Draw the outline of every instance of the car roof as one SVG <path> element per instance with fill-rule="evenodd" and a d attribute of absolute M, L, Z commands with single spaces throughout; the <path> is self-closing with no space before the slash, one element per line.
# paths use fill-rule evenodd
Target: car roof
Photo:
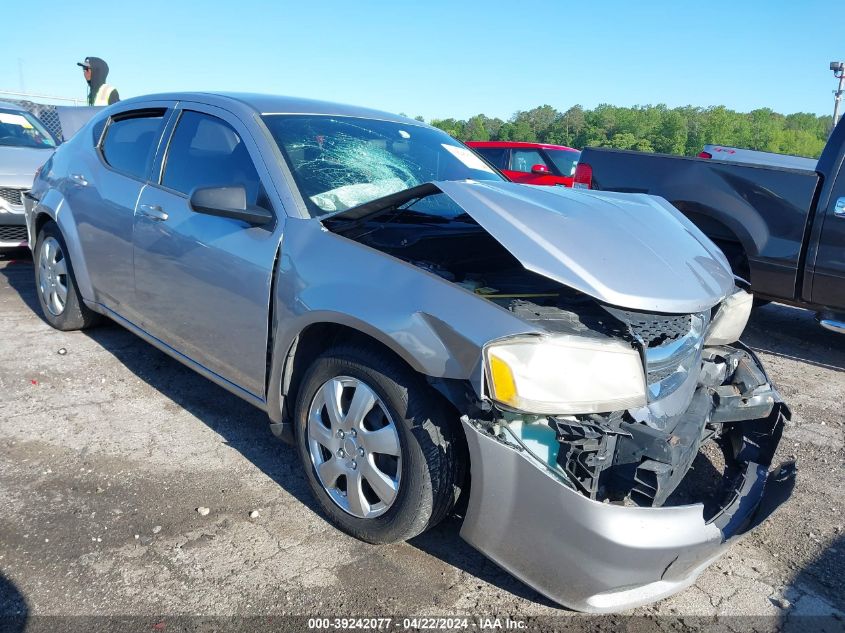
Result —
<path fill-rule="evenodd" d="M 0 108 L 24 112 L 28 112 L 25 108 L 13 103 L 2 101 L 0 101 Z"/>
<path fill-rule="evenodd" d="M 297 97 L 251 93 L 213 92 L 173 92 L 147 95 L 121 101 L 121 105 L 151 101 L 196 101 L 210 105 L 226 106 L 236 104 L 247 107 L 260 114 L 308 114 L 350 116 L 391 121 L 428 127 L 425 123 L 403 116 L 374 109 L 332 102 Z"/>
<path fill-rule="evenodd" d="M 467 141 L 466 144 L 472 147 L 508 148 L 538 148 L 562 150 L 573 151 L 577 152 L 577 149 L 566 146 L 551 144 L 527 142 L 505 141 Z"/>

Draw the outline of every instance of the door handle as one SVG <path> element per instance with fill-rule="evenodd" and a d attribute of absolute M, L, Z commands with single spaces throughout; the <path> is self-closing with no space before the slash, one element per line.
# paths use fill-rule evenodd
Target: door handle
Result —
<path fill-rule="evenodd" d="M 86 178 L 81 174 L 71 174 L 70 177 L 74 182 L 82 186 L 86 186 L 89 184 Z"/>
<path fill-rule="evenodd" d="M 141 204 L 138 207 L 139 214 L 157 221 L 166 221 L 169 217 L 167 213 L 162 210 L 160 206 L 157 205 Z"/>
<path fill-rule="evenodd" d="M 845 218 L 845 197 L 841 197 L 837 199 L 834 208 L 834 216 L 842 218 Z"/>

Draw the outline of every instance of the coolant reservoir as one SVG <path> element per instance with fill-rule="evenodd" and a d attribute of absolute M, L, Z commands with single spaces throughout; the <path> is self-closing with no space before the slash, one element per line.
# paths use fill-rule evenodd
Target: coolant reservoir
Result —
<path fill-rule="evenodd" d="M 521 419 L 507 423 L 508 427 L 519 440 L 538 458 L 543 461 L 552 469 L 558 469 L 556 460 L 559 449 L 559 444 L 556 438 L 556 432 L 544 422 L 532 423 L 524 423 Z"/>

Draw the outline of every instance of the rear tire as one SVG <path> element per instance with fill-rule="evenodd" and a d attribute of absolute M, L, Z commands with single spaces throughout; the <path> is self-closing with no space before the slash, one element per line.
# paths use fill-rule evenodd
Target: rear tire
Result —
<path fill-rule="evenodd" d="M 396 357 L 362 344 L 335 346 L 317 358 L 306 372 L 298 392 L 295 417 L 298 450 L 311 490 L 331 522 L 350 535 L 371 543 L 389 543 L 407 540 L 440 522 L 453 506 L 459 491 L 458 445 L 455 441 L 455 416 L 422 377 Z M 333 414 L 328 410 L 331 401 L 337 404 Z M 360 410 L 368 411 L 362 416 L 356 414 Z"/>
<path fill-rule="evenodd" d="M 36 290 L 44 318 L 53 328 L 64 331 L 82 330 L 99 322 L 99 315 L 85 305 L 80 295 L 64 239 L 56 223 L 49 220 L 38 234 L 34 255 Z"/>

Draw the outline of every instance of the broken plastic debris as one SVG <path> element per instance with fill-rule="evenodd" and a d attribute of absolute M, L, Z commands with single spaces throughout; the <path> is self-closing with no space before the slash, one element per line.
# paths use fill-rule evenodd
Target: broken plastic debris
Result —
<path fill-rule="evenodd" d="M 66 348 L 61 348 L 56 352 L 60 355 L 66 355 L 67 353 L 67 352 Z"/>
<path fill-rule="evenodd" d="M 258 510 L 254 510 L 250 512 L 249 516 L 253 519 L 258 518 L 260 515 Z"/>
<path fill-rule="evenodd" d="M 210 509 L 206 507 L 199 507 L 195 509 L 197 513 L 202 516 L 206 516 L 210 513 Z"/>

